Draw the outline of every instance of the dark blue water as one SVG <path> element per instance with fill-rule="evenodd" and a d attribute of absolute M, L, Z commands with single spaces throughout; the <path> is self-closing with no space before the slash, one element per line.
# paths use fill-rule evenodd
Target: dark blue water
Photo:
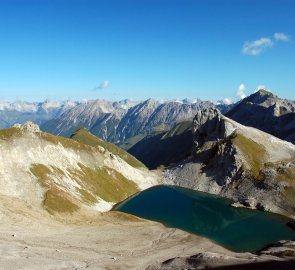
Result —
<path fill-rule="evenodd" d="M 231 201 L 217 196 L 178 187 L 166 186 L 157 186 L 141 192 L 128 199 L 115 207 L 115 210 L 131 214 L 147 219 L 161 222 L 170 227 L 178 228 L 188 232 L 206 237 L 231 250 L 244 252 L 247 251 L 254 252 L 272 243 L 280 240 L 295 239 L 295 231 L 285 225 L 290 219 L 274 214 L 241 208 L 230 207 Z"/>

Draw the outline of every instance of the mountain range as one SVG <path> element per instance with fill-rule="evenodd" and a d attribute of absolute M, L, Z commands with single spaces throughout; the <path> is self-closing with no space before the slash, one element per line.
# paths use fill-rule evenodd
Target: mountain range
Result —
<path fill-rule="evenodd" d="M 0 103 L 0 128 L 5 128 L 10 127 L 17 122 L 21 124 L 27 121 L 32 121 L 40 125 L 41 129 L 52 134 L 68 137 L 79 128 L 83 127 L 87 129 L 95 135 L 105 140 L 130 147 L 136 142 L 144 137 L 148 134 L 156 134 L 160 132 L 167 131 L 180 121 L 191 120 L 197 111 L 204 108 L 214 106 L 213 102 L 197 100 L 191 101 L 187 99 L 179 101 L 165 101 L 161 102 L 153 99 L 149 99 L 141 102 L 129 100 L 125 100 L 114 102 L 103 100 L 95 100 L 80 102 L 73 102 L 69 101 L 63 102 L 52 102 L 48 101 L 37 103 L 33 103 L 20 101 L 12 103 L 4 102 Z M 230 105 L 219 103 L 216 105 L 224 114 L 230 107 Z"/>
<path fill-rule="evenodd" d="M 147 134 L 152 134 L 169 130 L 178 122 L 192 119 L 198 110 L 215 105 L 212 102 L 196 100 L 194 103 L 184 102 L 168 101 L 163 103 L 153 99 L 149 99 L 135 104 L 129 101 L 123 107 L 120 103 L 98 100 L 86 102 L 78 105 L 66 111 L 60 116 L 46 122 L 41 127 L 42 130 L 58 135 L 69 137 L 77 128 L 84 127 L 97 136 L 103 139 L 117 144 L 139 135 L 143 137 Z"/>
<path fill-rule="evenodd" d="M 267 91 L 260 90 L 247 97 L 234 105 L 224 114 L 229 118 L 234 120 L 238 123 L 248 126 L 254 127 L 284 140 L 294 143 L 295 133 L 295 102 L 290 100 L 282 99 Z M 193 121 L 184 121 L 179 123 L 170 130 L 144 137 L 135 136 L 128 141 L 121 145 L 137 158 L 145 163 L 148 167 L 153 169 L 162 165 L 166 166 L 182 160 L 184 156 L 189 156 L 193 147 L 192 130 Z"/>
<path fill-rule="evenodd" d="M 19 123 L 23 124 L 27 121 L 32 121 L 39 125 L 40 125 L 49 120 L 53 118 L 58 117 L 67 110 L 79 104 L 79 102 L 67 101 L 59 102 L 61 101 L 52 101 L 46 100 L 43 102 L 28 102 L 24 101 L 8 102 L 0 102 L 0 128 L 6 128 L 10 127 L 16 123 Z"/>

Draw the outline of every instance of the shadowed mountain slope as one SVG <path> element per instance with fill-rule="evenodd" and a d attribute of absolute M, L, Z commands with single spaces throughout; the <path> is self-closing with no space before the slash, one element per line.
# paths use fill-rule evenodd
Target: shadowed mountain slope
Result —
<path fill-rule="evenodd" d="M 171 165 L 172 163 L 176 163 L 190 156 L 192 148 L 192 121 L 179 122 L 175 127 L 168 131 L 155 135 L 151 136 L 147 136 L 141 140 L 128 150 L 129 152 L 143 162 L 149 169 L 154 169 L 162 165 L 165 166 Z"/>

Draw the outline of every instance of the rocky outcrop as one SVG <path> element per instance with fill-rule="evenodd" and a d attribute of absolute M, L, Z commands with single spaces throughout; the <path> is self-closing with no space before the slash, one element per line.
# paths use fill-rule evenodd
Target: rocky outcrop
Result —
<path fill-rule="evenodd" d="M 230 122 L 226 122 L 218 110 L 214 108 L 209 108 L 197 113 L 193 121 L 193 151 L 192 151 L 194 159 L 205 164 L 204 170 L 210 170 L 210 173 L 215 175 L 216 182 L 221 185 L 226 184 L 233 180 L 242 165 L 237 155 L 237 151 L 229 141 L 236 136 L 236 129 Z"/>
<path fill-rule="evenodd" d="M 191 158 L 184 161 L 176 165 L 168 167 L 163 174 L 166 183 L 178 185 L 228 197 L 241 204 L 248 207 L 271 211 L 291 216 L 295 215 L 295 207 L 293 196 L 295 189 L 294 177 L 295 175 L 295 168 L 293 165 L 295 161 L 295 147 L 290 143 L 278 139 L 268 134 L 253 128 L 244 126 L 224 116 L 216 108 L 207 108 L 202 111 L 197 113 L 193 122 L 193 149 Z"/>
<path fill-rule="evenodd" d="M 13 126 L 14 128 L 18 128 L 22 130 L 22 131 L 33 132 L 33 133 L 36 132 L 41 132 L 41 131 L 38 125 L 30 121 L 28 121 L 23 124 L 14 124 Z"/>

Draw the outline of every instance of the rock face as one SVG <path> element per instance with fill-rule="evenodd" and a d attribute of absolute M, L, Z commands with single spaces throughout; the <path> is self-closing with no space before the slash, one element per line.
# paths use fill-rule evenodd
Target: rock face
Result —
<path fill-rule="evenodd" d="M 295 147 L 290 143 L 278 139 L 268 134 L 251 127 L 246 127 L 224 116 L 216 108 L 207 108 L 202 111 L 197 113 L 193 121 L 193 149 L 191 158 L 177 165 L 171 166 L 165 170 L 163 174 L 166 183 L 179 185 L 198 190 L 221 195 L 234 199 L 235 201 L 252 207 L 275 212 L 292 216 L 295 214 L 295 204 L 293 198 L 295 190 L 295 184 L 294 180 L 295 172 Z"/>
<path fill-rule="evenodd" d="M 192 151 L 194 159 L 199 161 L 205 163 L 204 170 L 208 170 L 214 177 L 216 182 L 220 185 L 224 185 L 241 175 L 239 174 L 242 164 L 241 160 L 238 157 L 236 148 L 229 141 L 236 136 L 236 129 L 230 122 L 226 122 L 218 110 L 214 108 L 209 108 L 197 113 L 193 121 L 193 151 Z"/>
<path fill-rule="evenodd" d="M 276 96 L 270 92 L 263 90 L 259 90 L 259 91 L 242 100 L 240 103 L 226 113 L 225 115 L 230 118 L 244 125 L 254 127 L 264 131 L 273 135 L 281 139 L 283 139 L 293 143 L 295 143 L 295 102 L 290 100 L 282 99 Z"/>
<path fill-rule="evenodd" d="M 41 132 L 41 131 L 38 125 L 30 121 L 28 121 L 23 124 L 14 124 L 13 126 L 14 128 L 18 128 L 22 130 L 22 131 L 35 132 Z"/>

